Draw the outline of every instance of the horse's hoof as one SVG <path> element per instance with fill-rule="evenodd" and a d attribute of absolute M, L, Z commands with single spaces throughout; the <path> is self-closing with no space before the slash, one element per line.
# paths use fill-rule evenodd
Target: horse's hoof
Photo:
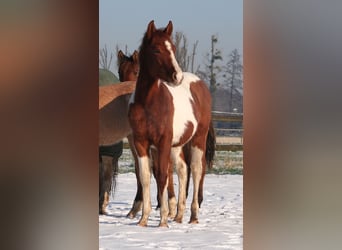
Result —
<path fill-rule="evenodd" d="M 108 213 L 106 211 L 102 210 L 100 210 L 99 213 L 101 215 L 108 215 Z"/>
<path fill-rule="evenodd" d="M 198 224 L 199 222 L 197 218 L 193 218 L 195 219 L 191 218 L 189 222 L 189 224 Z"/>
<path fill-rule="evenodd" d="M 160 222 L 159 227 L 164 227 L 168 228 L 169 227 L 167 223 L 161 223 Z"/>
<path fill-rule="evenodd" d="M 139 221 L 137 225 L 143 227 L 147 227 L 147 222 L 143 222 Z"/>
<path fill-rule="evenodd" d="M 178 223 L 182 223 L 182 218 L 179 218 L 177 217 L 173 220 Z"/>
<path fill-rule="evenodd" d="M 128 218 L 133 219 L 135 216 L 130 212 L 125 216 Z"/>

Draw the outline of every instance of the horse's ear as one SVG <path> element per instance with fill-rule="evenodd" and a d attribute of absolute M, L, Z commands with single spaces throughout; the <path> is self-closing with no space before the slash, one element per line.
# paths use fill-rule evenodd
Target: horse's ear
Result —
<path fill-rule="evenodd" d="M 146 32 L 148 40 L 150 37 L 151 39 L 152 34 L 155 32 L 156 28 L 154 22 L 154 20 L 152 20 L 148 25 L 147 32 Z"/>
<path fill-rule="evenodd" d="M 133 60 L 134 62 L 138 62 L 139 60 L 139 55 L 137 50 L 135 50 L 132 56 L 133 56 Z"/>
<path fill-rule="evenodd" d="M 118 59 L 119 63 L 121 63 L 125 57 L 124 53 L 120 50 L 119 49 L 118 55 Z"/>
<path fill-rule="evenodd" d="M 172 21 L 169 21 L 169 22 L 165 29 L 164 28 L 164 32 L 168 34 L 170 37 L 171 35 L 173 30 L 173 26 Z"/>

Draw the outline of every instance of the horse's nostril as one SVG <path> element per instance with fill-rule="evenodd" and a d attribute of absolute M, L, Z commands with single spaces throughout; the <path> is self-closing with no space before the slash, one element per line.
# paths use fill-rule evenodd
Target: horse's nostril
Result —
<path fill-rule="evenodd" d="M 177 81 L 177 75 L 175 71 L 172 75 L 172 79 L 175 81 Z"/>

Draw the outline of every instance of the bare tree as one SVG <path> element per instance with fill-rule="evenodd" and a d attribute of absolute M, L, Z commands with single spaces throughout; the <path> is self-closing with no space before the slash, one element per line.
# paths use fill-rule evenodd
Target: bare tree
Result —
<path fill-rule="evenodd" d="M 191 56 L 191 72 L 195 72 L 194 69 L 194 62 L 197 48 L 198 44 L 198 40 L 193 44 L 193 48 Z"/>
<path fill-rule="evenodd" d="M 204 65 L 204 70 L 198 69 L 196 73 L 200 76 L 206 81 L 209 82 L 209 88 L 212 94 L 215 92 L 218 85 L 217 81 L 217 77 L 218 75 L 221 71 L 221 67 L 215 63 L 218 60 L 222 60 L 221 51 L 215 48 L 215 44 L 219 41 L 218 40 L 217 36 L 212 35 L 211 38 L 211 50 L 206 55 Z"/>
<path fill-rule="evenodd" d="M 112 61 L 114 55 L 111 51 L 109 55 L 108 52 L 108 50 L 106 44 L 105 47 L 100 49 L 99 54 L 99 64 L 100 68 L 107 69 L 105 70 L 110 70 L 110 68 Z"/>
<path fill-rule="evenodd" d="M 198 42 L 197 40 L 195 43 L 192 49 L 192 53 L 190 56 L 188 53 L 188 41 L 186 35 L 179 31 L 176 31 L 174 35 L 173 41 L 176 48 L 176 52 L 175 56 L 177 61 L 179 65 L 183 71 L 187 71 L 191 70 L 191 72 L 194 72 L 193 67 L 194 69 L 194 63 Z M 190 66 L 191 64 L 191 68 L 190 70 Z"/>
<path fill-rule="evenodd" d="M 222 76 L 225 78 L 225 82 L 230 89 L 230 108 L 232 112 L 233 110 L 233 106 L 234 92 L 239 89 L 242 89 L 242 85 L 243 83 L 242 79 L 243 67 L 239 57 L 241 57 L 237 49 L 234 49 L 229 55 L 229 59 L 227 63 L 224 67 L 225 74 Z"/>

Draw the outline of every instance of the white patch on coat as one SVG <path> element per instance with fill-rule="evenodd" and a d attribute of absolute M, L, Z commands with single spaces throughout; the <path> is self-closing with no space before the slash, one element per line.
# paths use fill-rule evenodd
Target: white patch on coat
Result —
<path fill-rule="evenodd" d="M 165 44 L 167 49 L 170 53 L 172 63 L 176 72 L 176 79 L 177 83 L 180 83 L 183 77 L 183 73 L 175 57 L 174 53 L 172 49 L 171 43 L 169 41 L 165 41 Z"/>
<path fill-rule="evenodd" d="M 163 83 L 167 88 L 171 94 L 173 99 L 174 114 L 173 121 L 173 135 L 172 144 L 178 144 L 187 127 L 188 122 L 193 123 L 193 132 L 191 136 L 192 137 L 197 129 L 198 122 L 197 121 L 194 114 L 193 109 L 191 102 L 193 101 L 192 95 L 190 89 L 190 84 L 196 84 L 196 82 L 200 80 L 197 76 L 191 73 L 183 72 L 184 77 L 180 85 L 171 87 L 168 83 L 164 82 Z"/>

